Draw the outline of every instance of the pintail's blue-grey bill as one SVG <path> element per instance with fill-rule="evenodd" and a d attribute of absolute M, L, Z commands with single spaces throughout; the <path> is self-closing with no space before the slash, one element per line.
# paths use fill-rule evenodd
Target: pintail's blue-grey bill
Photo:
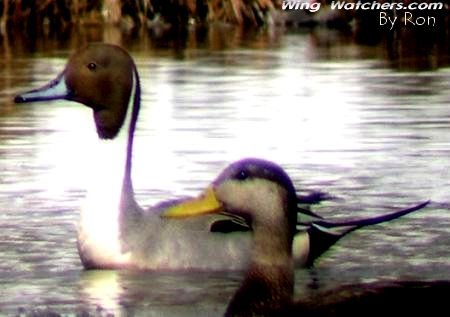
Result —
<path fill-rule="evenodd" d="M 40 88 L 36 89 L 17 95 L 14 99 L 14 103 L 23 103 L 40 101 L 44 101 L 60 99 L 66 99 L 70 96 L 70 92 L 67 88 L 65 78 L 62 74 L 50 82 L 46 85 Z"/>

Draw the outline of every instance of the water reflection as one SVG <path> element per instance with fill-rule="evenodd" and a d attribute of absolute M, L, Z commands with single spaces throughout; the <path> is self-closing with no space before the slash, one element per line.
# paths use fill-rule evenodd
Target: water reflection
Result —
<path fill-rule="evenodd" d="M 319 213 L 338 219 L 372 215 L 428 198 L 434 201 L 430 208 L 391 224 L 356 232 L 340 243 L 320 261 L 314 271 L 300 271 L 297 280 L 298 293 L 308 292 L 310 287 L 322 287 L 346 282 L 404 278 L 449 278 L 450 219 L 448 215 L 450 121 L 449 98 L 448 37 L 438 39 L 421 51 L 414 48 L 421 39 L 393 40 L 391 48 L 385 38 L 372 45 L 360 45 L 355 34 L 318 29 L 283 35 L 274 31 L 245 32 L 227 28 L 190 32 L 181 40 L 124 34 L 113 28 L 87 29 L 61 43 L 52 38 L 35 40 L 34 44 L 19 35 L 4 38 L 0 74 L 0 251 L 1 314 L 15 314 L 21 306 L 26 311 L 47 307 L 60 313 L 86 311 L 117 315 L 174 316 L 220 315 L 240 278 L 240 274 L 160 274 L 149 272 L 83 272 L 77 255 L 75 226 L 88 182 L 90 158 L 81 149 L 95 145 L 95 134 L 89 110 L 67 101 L 16 107 L 10 99 L 15 92 L 44 84 L 62 70 L 69 52 L 87 41 L 98 40 L 119 43 L 127 47 L 135 58 L 142 78 L 144 104 L 138 126 L 133 176 L 139 202 L 146 206 L 164 198 L 187 194 L 196 194 L 230 161 L 246 156 L 261 156 L 278 162 L 285 167 L 301 189 L 323 189 L 341 198 L 317 208 Z"/>
<path fill-rule="evenodd" d="M 316 57 L 320 59 L 334 59 L 377 58 L 385 61 L 391 68 L 408 70 L 435 69 L 449 65 L 448 16 L 439 19 L 442 23 L 433 28 L 399 28 L 390 32 L 376 27 L 377 23 L 372 21 L 370 25 L 361 24 L 351 29 L 331 29 L 319 27 L 311 29 L 289 29 L 274 27 L 263 29 L 251 29 L 247 30 L 237 27 L 223 25 L 201 26 L 189 28 L 182 33 L 160 32 L 156 29 L 136 29 L 132 31 L 124 31 L 117 27 L 110 26 L 90 25 L 69 27 L 62 33 L 44 35 L 40 37 L 30 36 L 20 30 L 13 29 L 8 32 L 0 34 L 2 49 L 3 60 L 7 61 L 27 53 L 50 52 L 57 54 L 63 50 L 70 51 L 88 42 L 101 41 L 122 45 L 131 51 L 144 52 L 150 55 L 169 55 L 176 58 L 185 59 L 192 58 L 203 49 L 218 50 L 242 48 L 255 49 L 271 49 L 283 46 L 285 34 L 298 34 L 299 42 L 305 41 L 315 48 Z"/>
<path fill-rule="evenodd" d="M 148 272 L 142 273 L 122 271 L 92 271 L 81 274 L 81 295 L 87 306 L 99 310 L 119 316 L 218 316 L 223 313 L 228 299 L 236 287 L 240 274 L 220 273 L 200 273 L 182 274 L 156 273 Z"/>
<path fill-rule="evenodd" d="M 80 282 L 81 282 L 83 296 L 93 307 L 97 306 L 109 311 L 117 312 L 121 310 L 119 304 L 121 296 L 124 291 L 119 282 L 119 278 L 120 272 L 107 270 L 102 271 L 96 270 L 88 271 L 82 273 Z"/>

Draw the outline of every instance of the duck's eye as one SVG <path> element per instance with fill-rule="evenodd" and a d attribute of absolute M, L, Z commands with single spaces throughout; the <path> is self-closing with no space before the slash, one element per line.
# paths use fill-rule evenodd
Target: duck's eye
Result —
<path fill-rule="evenodd" d="M 242 170 L 236 175 L 236 179 L 240 180 L 244 180 L 248 178 L 249 177 L 248 173 L 244 170 Z"/>
<path fill-rule="evenodd" d="M 91 62 L 91 63 L 88 64 L 87 67 L 90 71 L 95 71 L 97 66 L 96 63 Z"/>

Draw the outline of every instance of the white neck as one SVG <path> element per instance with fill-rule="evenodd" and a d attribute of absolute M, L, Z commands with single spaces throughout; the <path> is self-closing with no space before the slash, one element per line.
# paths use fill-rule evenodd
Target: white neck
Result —
<path fill-rule="evenodd" d="M 88 172 L 89 183 L 86 201 L 82 209 L 78 233 L 80 252 L 81 259 L 86 256 L 98 266 L 125 266 L 129 260 L 129 254 L 124 254 L 119 237 L 119 225 L 120 201 L 122 193 L 126 159 L 129 128 L 131 120 L 133 102 L 135 91 L 135 79 L 133 75 L 133 88 L 124 123 L 117 136 L 111 140 L 104 140 L 97 138 L 97 143 L 93 148 L 95 153 L 85 153 L 91 157 Z"/>

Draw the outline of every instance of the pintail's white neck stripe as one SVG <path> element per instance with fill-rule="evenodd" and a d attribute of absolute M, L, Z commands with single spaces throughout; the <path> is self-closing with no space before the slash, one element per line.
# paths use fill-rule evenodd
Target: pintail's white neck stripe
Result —
<path fill-rule="evenodd" d="M 127 138 L 126 159 L 125 166 L 125 170 L 123 182 L 123 194 L 133 195 L 132 177 L 131 173 L 132 167 L 132 157 L 134 137 L 139 110 L 140 104 L 140 86 L 138 74 L 135 65 L 133 65 L 132 85 L 132 89 L 129 100 L 125 122 L 122 130 L 128 132 Z"/>
<path fill-rule="evenodd" d="M 126 265 L 130 259 L 130 255 L 124 251 L 121 241 L 121 227 L 120 222 L 123 217 L 128 217 L 129 210 L 122 205 L 123 197 L 127 198 L 126 201 L 134 201 L 131 180 L 131 160 L 133 136 L 136 118 L 139 105 L 137 100 L 139 92 L 137 86 L 137 76 L 134 69 L 132 88 L 124 122 L 117 136 L 111 140 L 97 139 L 94 157 L 91 162 L 93 166 L 90 167 L 90 179 L 86 204 L 82 210 L 79 231 L 79 238 L 80 252 L 84 252 L 84 257 L 91 260 L 97 266 L 108 266 L 112 264 L 121 265 Z"/>

